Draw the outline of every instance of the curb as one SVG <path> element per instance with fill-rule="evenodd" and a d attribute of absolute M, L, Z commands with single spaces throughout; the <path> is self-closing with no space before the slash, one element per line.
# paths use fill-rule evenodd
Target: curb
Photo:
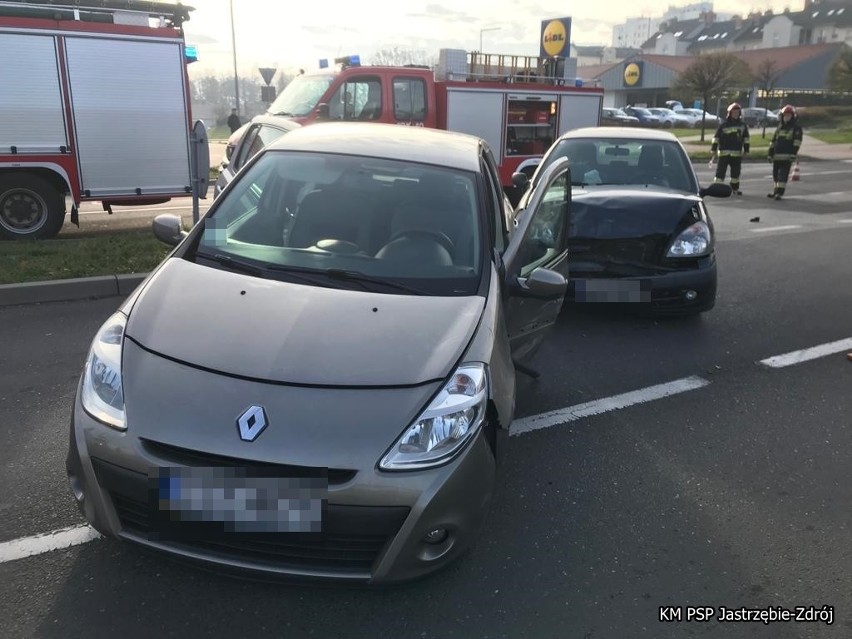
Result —
<path fill-rule="evenodd" d="M 126 297 L 147 277 L 147 273 L 102 276 L 10 284 L 0 285 L 0 306 L 6 306 L 50 302 L 68 301 L 119 296 Z"/>

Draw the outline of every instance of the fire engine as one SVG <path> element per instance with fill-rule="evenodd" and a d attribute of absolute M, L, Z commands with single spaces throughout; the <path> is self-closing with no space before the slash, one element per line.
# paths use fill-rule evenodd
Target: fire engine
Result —
<path fill-rule="evenodd" d="M 405 66 L 394 67 L 362 66 L 357 56 L 347 56 L 335 59 L 335 67 L 297 76 L 271 105 L 267 113 L 294 119 L 303 125 L 326 120 L 358 120 L 437 128 L 477 135 L 485 140 L 495 154 L 504 187 L 511 188 L 511 175 L 517 171 L 532 172 L 543 154 L 559 135 L 570 129 L 599 125 L 603 94 L 602 88 L 577 86 L 565 59 L 472 52 L 443 48 L 434 71 L 427 67 Z"/>
<path fill-rule="evenodd" d="M 181 24 L 189 19 L 190 6 L 141 0 L 0 0 L 0 199 L 0 238 L 44 238 L 57 234 L 70 207 L 71 221 L 78 224 L 78 206 L 85 201 L 100 201 L 111 214 L 111 205 L 136 205 L 166 202 L 172 197 L 191 195 L 190 158 L 190 94 L 186 66 L 192 59 L 184 41 Z"/>

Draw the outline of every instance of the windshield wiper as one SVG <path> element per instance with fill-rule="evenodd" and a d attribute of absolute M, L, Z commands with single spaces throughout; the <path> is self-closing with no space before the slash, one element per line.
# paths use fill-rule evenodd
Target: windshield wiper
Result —
<path fill-rule="evenodd" d="M 361 284 L 365 288 L 369 288 L 364 284 L 375 284 L 417 295 L 426 295 L 427 293 L 420 289 L 396 282 L 387 280 L 383 278 L 372 276 L 361 272 L 331 268 L 323 271 L 331 279 L 354 282 Z"/>
<path fill-rule="evenodd" d="M 284 111 L 280 111 L 275 113 L 272 115 L 279 116 L 288 116 L 292 117 L 296 115 L 295 114 L 288 112 Z"/>
<path fill-rule="evenodd" d="M 236 271 L 240 271 L 251 275 L 262 276 L 266 275 L 266 268 L 222 254 L 210 254 L 197 251 L 196 256 L 213 261 L 225 266 L 230 269 Z"/>

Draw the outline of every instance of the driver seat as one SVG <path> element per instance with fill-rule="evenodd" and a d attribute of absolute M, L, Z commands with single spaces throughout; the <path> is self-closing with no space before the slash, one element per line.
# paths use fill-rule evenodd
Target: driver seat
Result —
<path fill-rule="evenodd" d="M 638 167 L 640 171 L 646 172 L 654 174 L 659 174 L 663 168 L 663 151 L 661 145 L 643 145 L 640 154 L 638 161 Z"/>

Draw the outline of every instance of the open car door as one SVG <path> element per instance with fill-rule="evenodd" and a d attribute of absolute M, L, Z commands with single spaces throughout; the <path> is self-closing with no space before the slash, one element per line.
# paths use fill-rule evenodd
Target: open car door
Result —
<path fill-rule="evenodd" d="M 541 176 L 531 194 L 525 199 L 527 206 L 517 217 L 517 228 L 503 255 L 505 271 L 505 300 L 506 318 L 513 360 L 518 363 L 528 359 L 533 355 L 556 320 L 562 307 L 567 285 L 568 270 L 567 241 L 571 203 L 571 176 L 567 158 L 560 158 L 548 167 Z"/>

